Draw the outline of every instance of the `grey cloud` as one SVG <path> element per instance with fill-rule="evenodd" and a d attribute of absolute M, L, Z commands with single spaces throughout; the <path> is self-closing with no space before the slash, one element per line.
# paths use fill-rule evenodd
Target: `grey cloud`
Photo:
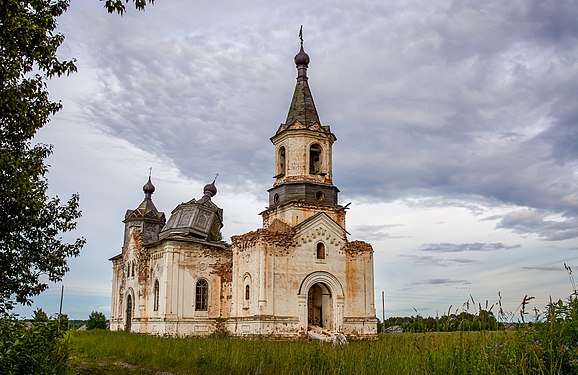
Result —
<path fill-rule="evenodd" d="M 449 252 L 477 251 L 478 252 L 507 250 L 521 247 L 518 245 L 506 245 L 502 243 L 465 243 L 461 244 L 447 243 L 428 243 L 420 246 L 419 249 L 421 251 L 434 252 L 438 252 L 442 253 Z"/>
<path fill-rule="evenodd" d="M 454 280 L 446 278 L 432 278 L 434 279 L 429 279 L 415 282 L 410 285 L 469 285 L 472 283 L 466 280 L 460 280 L 458 279 Z"/>
<path fill-rule="evenodd" d="M 112 134 L 126 139 L 146 151 L 170 158 L 187 177 L 206 180 L 218 171 L 223 179 L 244 189 L 257 185 L 262 187 L 261 193 L 272 184 L 273 149 L 268 139 L 285 118 L 294 86 L 295 70 L 292 59 L 298 48 L 297 25 L 305 23 L 305 47 L 311 56 L 310 83 L 322 123 L 330 125 L 338 139 L 334 149 L 334 182 L 351 196 L 383 201 L 413 197 L 436 197 L 461 203 L 479 214 L 494 204 L 506 203 L 567 215 L 569 226 L 578 216 L 578 176 L 574 173 L 578 160 L 578 113 L 575 109 L 578 73 L 573 63 L 578 55 L 578 32 L 574 21 L 577 7 L 571 1 L 551 2 L 450 1 L 383 4 L 372 2 L 323 1 L 315 4 L 273 4 L 261 2 L 260 13 L 226 1 L 236 14 L 225 14 L 208 6 L 200 6 L 197 13 L 180 12 L 175 20 L 164 19 L 162 11 L 140 34 L 127 33 L 128 23 L 106 19 L 106 27 L 95 27 L 85 38 L 100 55 L 94 57 L 99 68 L 100 92 L 88 101 L 87 116 Z M 544 235 L 553 240 L 578 237 L 574 230 L 561 228 Z M 513 224 L 504 216 L 500 225 L 525 233 L 540 229 Z M 167 6 L 188 8 L 182 1 Z M 368 239 L 382 238 L 385 230 Z"/>
<path fill-rule="evenodd" d="M 578 218 L 570 216 L 560 216 L 557 220 L 549 219 L 550 213 L 536 210 L 527 209 L 523 210 L 513 211 L 503 215 L 487 217 L 487 220 L 498 220 L 497 228 L 501 228 L 511 230 L 517 233 L 524 234 L 537 234 L 540 238 L 550 241 L 555 241 L 575 238 L 578 237 Z"/>
<path fill-rule="evenodd" d="M 406 255 L 399 255 L 410 259 L 417 265 L 421 265 L 430 267 L 433 266 L 449 267 L 456 264 L 463 264 L 480 263 L 476 260 L 467 258 L 442 258 L 434 256 L 414 255 Z"/>
<path fill-rule="evenodd" d="M 358 237 L 368 241 L 376 241 L 391 238 L 402 238 L 398 236 L 391 235 L 388 231 L 392 228 L 403 226 L 402 224 L 382 224 L 380 225 L 359 225 L 351 227 L 350 231 Z"/>
<path fill-rule="evenodd" d="M 527 266 L 521 268 L 528 270 L 547 271 L 556 271 L 556 272 L 560 271 L 564 271 L 564 267 L 560 266 Z"/>

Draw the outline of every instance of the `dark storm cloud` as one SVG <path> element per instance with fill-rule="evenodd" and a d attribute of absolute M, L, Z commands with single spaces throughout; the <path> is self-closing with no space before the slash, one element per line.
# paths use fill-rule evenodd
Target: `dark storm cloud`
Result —
<path fill-rule="evenodd" d="M 465 243 L 461 244 L 449 243 L 427 243 L 429 244 L 424 244 L 419 247 L 420 251 L 445 253 L 450 252 L 458 252 L 471 251 L 478 252 L 495 251 L 499 251 L 508 250 L 521 247 L 518 245 L 508 245 L 501 243 Z"/>
<path fill-rule="evenodd" d="M 164 7 L 188 7 L 183 1 L 154 7 L 155 14 L 133 15 L 127 20 L 105 19 L 105 26 L 86 31 L 87 37 L 103 45 L 94 57 L 99 67 L 100 94 L 91 98 L 86 111 L 111 134 L 126 139 L 145 151 L 172 159 L 185 176 L 208 180 L 217 172 L 228 182 L 246 190 L 256 186 L 258 195 L 272 183 L 274 150 L 268 139 L 285 119 L 294 87 L 295 69 L 292 59 L 298 47 L 297 32 L 299 24 L 305 24 L 305 47 L 310 55 L 309 81 L 322 122 L 331 126 L 338 139 L 334 147 L 334 182 L 350 196 L 383 201 L 413 197 L 437 197 L 451 201 L 503 203 L 567 215 L 564 223 L 550 223 L 546 220 L 525 224 L 509 214 L 499 218 L 498 227 L 522 233 L 538 233 L 550 241 L 578 237 L 571 227 L 577 220 L 578 111 L 574 102 L 578 92 L 578 45 L 577 8 L 572 1 L 490 1 L 402 2 L 330 1 L 276 4 L 261 1 L 259 11 L 228 1 L 229 13 L 204 4 L 193 12 L 178 12 L 164 20 Z M 370 239 L 372 228 L 358 229 L 369 240 L 388 236 L 383 227 Z M 134 33 L 135 22 L 143 22 L 139 33 Z"/>

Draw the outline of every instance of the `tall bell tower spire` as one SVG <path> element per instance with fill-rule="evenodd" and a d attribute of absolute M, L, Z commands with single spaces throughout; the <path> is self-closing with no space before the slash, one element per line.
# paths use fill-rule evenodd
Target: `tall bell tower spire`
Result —
<path fill-rule="evenodd" d="M 324 212 L 331 216 L 338 224 L 344 227 L 345 210 L 338 203 L 338 188 L 332 184 L 332 146 L 336 139 L 329 126 L 322 125 L 309 87 L 307 71 L 311 59 L 303 48 L 303 32 L 301 27 L 299 34 L 300 48 L 294 59 L 297 70 L 297 81 L 285 123 L 281 124 L 271 140 L 275 147 L 275 180 L 273 186 L 269 191 L 269 206 L 263 214 L 265 226 L 275 218 L 280 220 L 291 226 L 295 226 L 319 212 Z"/>

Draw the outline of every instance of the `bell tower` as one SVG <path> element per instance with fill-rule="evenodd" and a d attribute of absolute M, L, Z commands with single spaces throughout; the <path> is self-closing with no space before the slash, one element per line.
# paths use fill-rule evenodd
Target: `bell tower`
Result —
<path fill-rule="evenodd" d="M 262 213 L 265 228 L 277 219 L 293 227 L 319 212 L 325 212 L 345 230 L 345 210 L 338 203 L 338 188 L 332 184 L 332 146 L 336 139 L 329 126 L 321 124 L 309 86 L 307 72 L 310 60 L 308 54 L 304 51 L 302 33 L 300 32 L 300 49 L 294 59 L 297 70 L 297 81 L 287 117 L 285 123 L 281 124 L 271 140 L 275 147 L 275 171 L 273 188 L 269 189 L 269 204 L 266 211 Z"/>

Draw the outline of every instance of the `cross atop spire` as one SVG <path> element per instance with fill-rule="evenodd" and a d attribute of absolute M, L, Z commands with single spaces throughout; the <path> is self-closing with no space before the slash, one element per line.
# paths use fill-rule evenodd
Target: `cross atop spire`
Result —
<path fill-rule="evenodd" d="M 304 126 L 308 127 L 316 123 L 320 124 L 319 118 L 308 83 L 307 70 L 310 59 L 307 53 L 305 53 L 303 46 L 303 26 L 301 26 L 299 33 L 300 45 L 300 49 L 294 59 L 298 71 L 297 82 L 287 118 L 285 122 L 285 126 L 292 126 L 297 120 Z"/>
<path fill-rule="evenodd" d="M 302 31 L 303 27 L 302 24 L 299 33 L 300 45 L 300 49 L 297 55 L 295 56 L 294 61 L 298 70 L 298 75 L 297 80 L 299 81 L 308 79 L 307 74 L 307 70 L 310 59 L 307 53 L 305 53 L 303 46 L 303 35 Z"/>

